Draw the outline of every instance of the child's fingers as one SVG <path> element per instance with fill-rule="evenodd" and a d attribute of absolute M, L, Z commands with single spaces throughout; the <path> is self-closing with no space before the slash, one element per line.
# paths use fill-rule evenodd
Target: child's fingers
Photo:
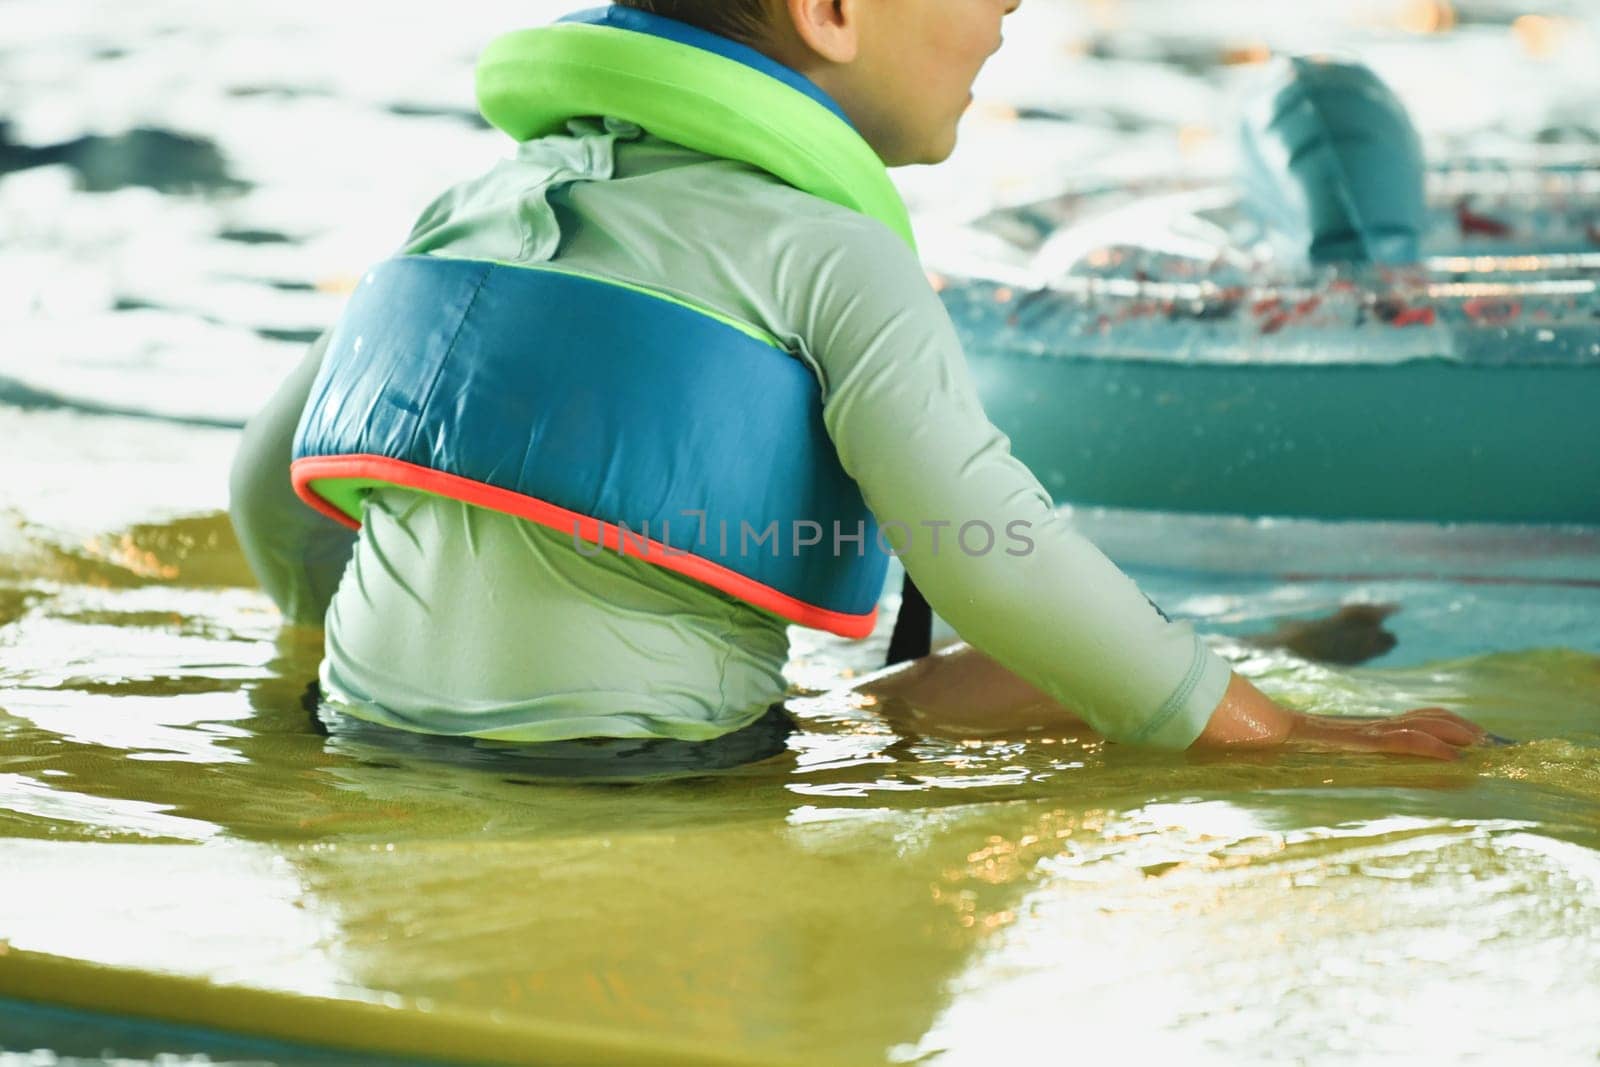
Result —
<path fill-rule="evenodd" d="M 1456 760 L 1461 757 L 1455 746 L 1424 728 L 1395 719 L 1355 721 L 1331 719 L 1323 717 L 1307 717 L 1293 736 L 1294 740 L 1321 748 L 1414 756 L 1443 760 Z"/>
<path fill-rule="evenodd" d="M 1460 760 L 1461 755 L 1456 747 L 1431 733 L 1421 730 L 1408 728 L 1384 729 L 1374 740 L 1376 744 L 1374 750 L 1392 754 L 1409 755 L 1448 761 Z"/>
<path fill-rule="evenodd" d="M 1485 731 L 1465 723 L 1443 719 L 1419 718 L 1411 720 L 1407 723 L 1408 727 L 1422 731 L 1453 745 L 1466 746 L 1477 743 L 1484 735 Z"/>
<path fill-rule="evenodd" d="M 1441 707 L 1425 707 L 1408 711 L 1397 717 L 1395 721 L 1403 721 L 1417 725 L 1428 724 L 1446 724 L 1455 731 L 1465 732 L 1473 740 L 1481 739 L 1488 734 L 1485 728 L 1459 715 Z"/>

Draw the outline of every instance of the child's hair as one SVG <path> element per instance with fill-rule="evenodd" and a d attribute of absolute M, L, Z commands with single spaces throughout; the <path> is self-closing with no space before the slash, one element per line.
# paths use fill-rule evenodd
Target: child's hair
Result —
<path fill-rule="evenodd" d="M 768 0 L 614 0 L 619 6 L 638 9 L 675 19 L 744 43 L 752 43 L 764 36 L 768 15 Z"/>

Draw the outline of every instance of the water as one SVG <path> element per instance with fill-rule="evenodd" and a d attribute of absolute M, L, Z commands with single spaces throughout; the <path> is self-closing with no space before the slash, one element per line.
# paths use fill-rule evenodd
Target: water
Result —
<path fill-rule="evenodd" d="M 11 0 L 0 39 L 0 326 L 0 993 L 409 1056 L 562 1062 L 985 1063 L 1087 1054 L 1180 1055 L 1184 1061 L 1497 1059 L 1594 1062 L 1600 969 L 1600 579 L 1593 531 L 1168 522 L 1091 511 L 1077 519 L 1172 614 L 1197 620 L 1241 672 L 1292 705 L 1359 714 L 1443 703 L 1521 742 L 1449 764 L 1309 755 L 1154 754 L 1108 745 L 1082 731 L 975 715 L 971 728 L 929 731 L 901 704 L 844 689 L 881 662 L 887 631 L 859 646 L 797 631 L 789 673 L 802 726 L 785 756 L 739 771 L 666 781 L 585 785 L 538 779 L 508 760 L 467 761 L 356 729 L 319 733 L 301 702 L 321 650 L 315 631 L 285 630 L 251 582 L 222 513 L 236 428 L 338 308 L 347 279 L 388 253 L 433 191 L 494 159 L 502 143 L 470 118 L 469 56 L 495 29 L 536 17 L 526 2 L 420 13 L 397 25 L 380 6 L 125 5 Z M 904 177 L 936 255 L 942 224 L 1033 197 L 1048 166 L 1123 172 L 1181 161 L 1222 167 L 1216 109 L 1248 73 L 1233 61 L 1270 36 L 1330 34 L 1397 71 L 1436 148 L 1582 145 L 1595 76 L 1583 10 L 1547 10 L 1565 34 L 1552 45 L 1504 5 L 1461 5 L 1451 37 L 1407 35 L 1417 4 L 1323 6 L 1281 28 L 1223 4 L 1193 28 L 1174 6 L 1030 4 L 980 97 L 1072 117 L 1070 123 L 979 108 L 955 166 Z M 54 1048 L 19 1063 L 100 1056 L 316 1063 L 316 1055 L 26 1010 L 0 1003 L 0 1049 Z M 1394 650 L 1358 668 L 1332 667 L 1248 644 L 1249 636 L 1353 602 L 1396 603 Z M 1490 92 L 1465 71 L 1476 63 L 1538 93 Z"/>

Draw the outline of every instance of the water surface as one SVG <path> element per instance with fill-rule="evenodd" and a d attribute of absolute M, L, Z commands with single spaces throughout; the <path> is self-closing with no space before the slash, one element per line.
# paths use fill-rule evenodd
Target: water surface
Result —
<path fill-rule="evenodd" d="M 1443 703 L 1520 742 L 1451 764 L 1296 753 L 1236 756 L 1142 753 L 1069 731 L 1009 729 L 925 737 L 903 709 L 840 690 L 880 663 L 888 633 L 858 646 L 797 632 L 789 671 L 802 728 L 782 757 L 734 772 L 650 782 L 582 784 L 540 778 L 506 757 L 468 759 L 359 730 L 319 731 L 301 701 L 321 651 L 316 631 L 283 629 L 240 558 L 223 511 L 235 429 L 336 312 L 348 280 L 389 252 L 429 197 L 504 149 L 471 113 L 469 59 L 485 37 L 544 8 L 507 2 L 393 18 L 379 5 L 137 5 L 11 0 L 0 65 L 0 609 L 0 994 L 43 997 L 389 1052 L 542 1062 L 987 1063 L 1105 1053 L 1222 1062 L 1335 1058 L 1593 1061 L 1600 1044 L 1600 593 L 1591 534 L 1513 531 L 1465 556 L 1414 529 L 1300 531 L 1133 532 L 1087 513 L 1083 522 L 1172 614 L 1195 620 L 1240 670 L 1294 706 L 1363 715 Z M 1414 34 L 1417 4 L 1311 5 L 1287 27 L 1261 22 L 1257 5 L 1218 6 L 1198 25 L 1190 5 L 1028 5 L 983 92 L 954 165 L 902 176 L 935 255 L 941 227 L 1031 196 L 1054 175 L 1227 165 L 1221 111 L 1261 45 L 1340 41 L 1396 77 L 1436 150 L 1564 150 L 1591 138 L 1594 33 L 1577 9 L 1539 12 L 1561 32 L 1548 41 L 1510 5 L 1458 5 L 1451 35 Z M 1395 650 L 1359 668 L 1319 665 L 1245 643 L 1249 635 L 1358 601 L 1394 603 Z M 124 1033 L 123 1052 L 155 1056 Z"/>

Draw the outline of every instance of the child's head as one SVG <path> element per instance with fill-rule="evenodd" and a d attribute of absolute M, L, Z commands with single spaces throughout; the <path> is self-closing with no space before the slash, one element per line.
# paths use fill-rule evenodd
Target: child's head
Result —
<path fill-rule="evenodd" d="M 971 100 L 970 88 L 984 62 L 999 47 L 1001 20 L 1020 5 L 1021 0 L 616 0 L 623 6 L 645 9 L 740 40 L 810 77 L 841 106 L 865 139 L 888 165 L 939 162 L 954 148 L 957 122 Z"/>

